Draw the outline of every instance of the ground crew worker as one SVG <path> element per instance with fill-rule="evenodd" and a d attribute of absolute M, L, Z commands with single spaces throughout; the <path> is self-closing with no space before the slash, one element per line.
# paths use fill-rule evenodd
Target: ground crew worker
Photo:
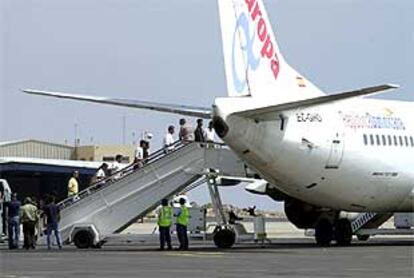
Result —
<path fill-rule="evenodd" d="M 24 205 L 21 208 L 21 222 L 23 225 L 24 243 L 23 247 L 27 250 L 30 248 L 35 249 L 35 229 L 38 219 L 37 211 L 38 211 L 37 207 L 34 205 L 30 197 L 26 197 L 24 201 Z"/>
<path fill-rule="evenodd" d="M 179 203 L 180 203 L 180 207 L 176 212 L 174 216 L 176 216 L 176 229 L 177 235 L 180 245 L 178 249 L 179 250 L 188 250 L 189 242 L 188 244 L 187 227 L 190 218 L 189 211 L 185 204 L 186 204 L 186 202 L 185 198 L 180 198 Z"/>
<path fill-rule="evenodd" d="M 160 250 L 164 250 L 165 244 L 166 242 L 168 250 L 172 250 L 171 240 L 170 229 L 172 223 L 172 219 L 173 213 L 172 209 L 173 208 L 168 205 L 168 200 L 164 198 L 161 202 L 162 207 L 160 208 L 158 216 L 158 221 L 157 223 L 159 227 L 160 239 Z"/>
<path fill-rule="evenodd" d="M 78 171 L 74 171 L 72 176 L 69 180 L 68 185 L 68 197 L 74 197 L 78 194 L 79 188 L 78 180 L 79 176 L 79 172 Z"/>

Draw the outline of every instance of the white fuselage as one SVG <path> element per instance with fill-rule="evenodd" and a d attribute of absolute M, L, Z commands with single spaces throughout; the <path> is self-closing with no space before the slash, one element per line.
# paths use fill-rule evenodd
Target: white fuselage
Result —
<path fill-rule="evenodd" d="M 406 102 L 369 99 L 355 99 L 275 114 L 275 121 L 259 121 L 230 115 L 234 112 L 256 106 L 251 101 L 235 98 L 222 98 L 215 101 L 215 114 L 223 118 L 230 129 L 223 139 L 233 150 L 268 181 L 286 194 L 317 206 L 350 211 L 385 211 L 389 212 L 404 211 L 413 211 L 414 205 L 414 124 L 410 116 L 414 108 L 414 103 Z"/>

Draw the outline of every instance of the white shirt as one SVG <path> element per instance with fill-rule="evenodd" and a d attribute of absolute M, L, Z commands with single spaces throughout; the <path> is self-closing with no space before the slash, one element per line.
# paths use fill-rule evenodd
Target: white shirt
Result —
<path fill-rule="evenodd" d="M 170 151 L 172 151 L 174 148 L 175 147 L 171 145 L 175 142 L 174 141 L 173 134 L 172 134 L 168 132 L 167 132 L 164 138 L 163 143 L 164 148 L 165 148 Z"/>
<path fill-rule="evenodd" d="M 112 175 L 117 172 L 126 167 L 128 165 L 124 165 L 116 161 L 114 162 L 113 163 L 111 169 L 111 173 Z M 124 173 L 120 172 L 114 176 L 114 179 L 120 179 Z"/>
<path fill-rule="evenodd" d="M 138 160 L 142 160 L 144 158 L 143 155 L 143 148 L 141 146 L 137 146 L 136 150 L 135 151 L 135 156 Z"/>
<path fill-rule="evenodd" d="M 105 171 L 103 169 L 99 169 L 96 174 L 96 178 L 97 180 L 101 180 L 105 178 L 106 174 L 105 176 Z"/>
<path fill-rule="evenodd" d="M 216 142 L 216 134 L 214 128 L 210 130 L 211 129 L 207 128 L 205 129 L 206 141 L 209 142 Z"/>

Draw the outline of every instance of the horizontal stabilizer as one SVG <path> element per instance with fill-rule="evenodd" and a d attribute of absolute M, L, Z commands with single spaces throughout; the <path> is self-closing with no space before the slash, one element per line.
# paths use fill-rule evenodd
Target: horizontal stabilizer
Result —
<path fill-rule="evenodd" d="M 237 112 L 233 114 L 233 115 L 265 121 L 277 119 L 275 113 L 283 111 L 301 108 L 305 108 L 311 106 L 324 104 L 356 97 L 375 94 L 384 91 L 399 88 L 399 85 L 388 84 L 383 85 L 375 86 L 356 90 L 328 95 L 312 98 L 305 99 L 297 101 L 290 102 L 264 107 L 248 110 Z"/>
<path fill-rule="evenodd" d="M 179 105 L 158 103 L 152 102 L 134 100 L 114 98 L 82 95 L 71 94 L 65 93 L 44 91 L 28 89 L 21 90 L 28 94 L 38 95 L 59 98 L 76 100 L 83 101 L 106 104 L 126 107 L 153 110 L 161 112 L 171 113 L 202 118 L 208 119 L 211 118 L 211 109 L 198 107 Z"/>

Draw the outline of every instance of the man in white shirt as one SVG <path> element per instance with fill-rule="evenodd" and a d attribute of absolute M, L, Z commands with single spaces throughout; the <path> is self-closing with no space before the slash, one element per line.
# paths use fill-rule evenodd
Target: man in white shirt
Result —
<path fill-rule="evenodd" d="M 213 126 L 213 122 L 211 120 L 208 125 L 208 126 L 205 131 L 206 135 L 206 142 L 213 143 L 217 141 L 216 138 L 216 134 Z"/>
<path fill-rule="evenodd" d="M 103 163 L 98 169 L 95 175 L 95 182 L 100 182 L 98 186 L 99 187 L 100 187 L 106 182 L 104 181 L 107 175 L 108 168 L 108 164 L 107 163 Z"/>
<path fill-rule="evenodd" d="M 136 148 L 135 153 L 135 157 L 137 161 L 142 161 L 144 157 L 144 151 L 143 146 L 145 143 L 145 141 L 144 140 L 140 140 L 140 142 L 138 146 Z"/>
<path fill-rule="evenodd" d="M 114 175 L 116 172 L 117 174 L 114 177 L 115 181 L 116 180 L 121 178 L 123 174 L 121 171 L 121 169 L 125 167 L 125 165 L 122 165 L 122 155 L 118 154 L 115 158 L 115 162 L 112 164 L 111 171 L 111 175 Z M 118 171 L 120 173 L 117 173 Z"/>
<path fill-rule="evenodd" d="M 164 137 L 163 141 L 163 145 L 165 152 L 170 152 L 174 150 L 174 146 L 173 145 L 175 141 L 173 135 L 175 131 L 175 130 L 174 126 L 170 125 L 166 134 Z"/>

